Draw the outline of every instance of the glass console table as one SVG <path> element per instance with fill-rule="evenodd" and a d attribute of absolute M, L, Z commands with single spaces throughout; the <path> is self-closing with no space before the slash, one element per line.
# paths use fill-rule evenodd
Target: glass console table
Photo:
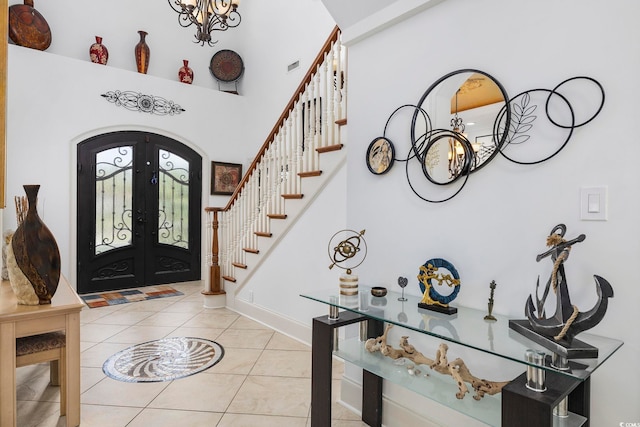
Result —
<path fill-rule="evenodd" d="M 569 370 L 559 370 L 551 366 L 551 356 L 547 357 L 543 366 L 532 363 L 525 358 L 526 350 L 536 350 L 550 354 L 549 350 L 509 328 L 509 318 L 494 314 L 498 321 L 484 321 L 485 312 L 458 306 L 458 311 L 454 316 L 418 308 L 419 296 L 405 295 L 406 301 L 399 301 L 400 293 L 389 291 L 385 297 L 372 297 L 369 288 L 360 286 L 358 296 L 341 296 L 337 288 L 307 293 L 300 296 L 328 305 L 335 312 L 340 309 L 337 320 L 325 315 L 313 319 L 312 358 L 312 402 L 311 427 L 329 427 L 331 422 L 331 368 L 333 355 L 363 368 L 363 397 L 362 420 L 370 426 L 382 426 L 382 380 L 386 379 L 492 426 L 589 426 L 590 375 L 623 345 L 621 341 L 586 333 L 579 334 L 578 339 L 598 348 L 598 358 L 569 359 Z M 383 335 L 385 322 L 448 342 L 454 343 L 521 364 L 525 372 L 529 366 L 544 370 L 547 390 L 541 393 L 530 390 L 525 385 L 527 381 L 526 372 L 511 381 L 500 394 L 485 397 L 479 401 L 468 398 L 456 400 L 457 385 L 451 377 L 430 371 L 429 381 L 407 375 L 407 370 L 379 353 L 369 353 L 358 338 L 341 341 L 334 350 L 334 332 L 337 328 L 366 321 L 367 337 L 377 337 Z M 560 402 L 568 403 L 569 417 L 554 416 L 553 411 Z"/>

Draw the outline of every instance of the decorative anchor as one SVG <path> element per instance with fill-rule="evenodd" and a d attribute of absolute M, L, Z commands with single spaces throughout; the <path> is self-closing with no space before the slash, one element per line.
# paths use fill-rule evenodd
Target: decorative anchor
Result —
<path fill-rule="evenodd" d="M 540 261 L 550 255 L 553 262 L 553 269 L 550 277 L 546 284 L 542 299 L 538 299 L 539 277 L 536 286 L 536 305 L 534 305 L 531 294 L 528 298 L 525 309 L 526 316 L 532 329 L 536 332 L 546 337 L 552 337 L 555 342 L 571 345 L 574 337 L 578 334 L 595 326 L 604 318 L 608 305 L 608 298 L 613 297 L 613 290 L 609 282 L 600 276 L 594 275 L 598 300 L 594 307 L 586 312 L 581 312 L 571 302 L 563 264 L 567 260 L 572 245 L 584 241 L 586 237 L 583 233 L 576 238 L 568 241 L 564 239 L 567 227 L 563 224 L 559 224 L 553 228 L 550 235 L 547 239 L 547 246 L 552 246 L 549 250 L 537 256 L 536 261 Z M 555 291 L 557 301 L 555 314 L 549 318 L 545 318 L 544 306 L 550 287 Z M 538 316 L 534 315 L 537 310 Z"/>

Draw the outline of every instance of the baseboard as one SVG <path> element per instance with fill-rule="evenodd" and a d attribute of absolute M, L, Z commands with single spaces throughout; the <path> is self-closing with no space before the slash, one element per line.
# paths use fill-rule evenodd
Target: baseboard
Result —
<path fill-rule="evenodd" d="M 306 345 L 311 346 L 311 341 L 312 333 L 310 325 L 303 324 L 294 319 L 289 318 L 261 306 L 236 298 L 234 306 L 228 308 L 241 314 L 253 320 L 263 324 L 277 331 Z"/>

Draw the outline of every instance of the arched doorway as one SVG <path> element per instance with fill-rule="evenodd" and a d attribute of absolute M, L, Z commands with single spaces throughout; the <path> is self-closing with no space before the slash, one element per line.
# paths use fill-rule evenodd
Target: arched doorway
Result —
<path fill-rule="evenodd" d="M 78 144 L 77 213 L 77 289 L 80 294 L 161 284 L 201 279 L 201 215 L 202 159 L 200 155 L 182 143 L 161 135 L 136 131 L 124 131 L 97 135 Z"/>

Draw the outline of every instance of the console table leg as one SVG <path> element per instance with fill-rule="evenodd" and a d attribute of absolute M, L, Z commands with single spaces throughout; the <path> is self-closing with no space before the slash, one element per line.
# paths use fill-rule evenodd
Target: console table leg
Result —
<path fill-rule="evenodd" d="M 362 421 L 372 427 L 381 427 L 382 423 L 382 393 L 383 381 L 381 377 L 363 369 L 362 384 L 363 382 L 362 397 Z M 372 319 L 367 320 L 367 334 L 368 338 L 374 338 L 380 336 L 384 333 L 384 322 Z"/>
<path fill-rule="evenodd" d="M 588 419 L 582 427 L 589 427 L 590 423 L 590 384 L 591 378 L 589 377 L 578 385 L 568 397 L 568 408 L 570 412 L 583 416 Z"/>
<path fill-rule="evenodd" d="M 313 319 L 312 326 L 312 373 L 311 408 L 311 427 L 331 427 L 331 421 L 332 389 L 332 371 L 333 341 L 334 333 L 337 328 L 367 320 L 364 316 L 353 312 L 340 312 L 338 319 L 331 319 L 327 316 L 318 317 Z"/>
<path fill-rule="evenodd" d="M 312 350 L 312 379 L 311 402 L 311 427 L 329 427 L 331 423 L 332 382 L 332 356 L 334 327 L 317 319 L 313 319 Z"/>

